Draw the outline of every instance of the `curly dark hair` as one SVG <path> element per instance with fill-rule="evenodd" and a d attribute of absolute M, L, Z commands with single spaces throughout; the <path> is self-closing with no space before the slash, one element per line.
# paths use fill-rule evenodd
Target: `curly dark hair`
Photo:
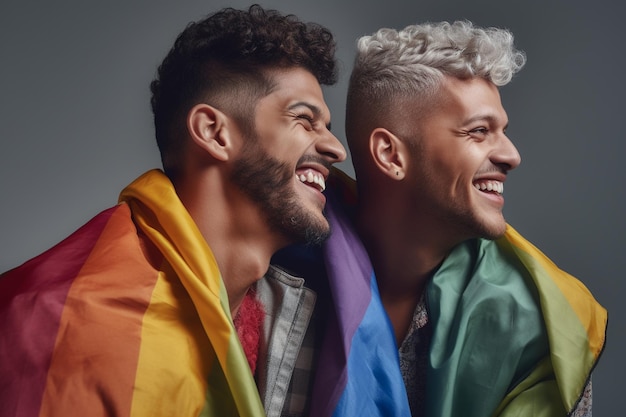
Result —
<path fill-rule="evenodd" d="M 249 133 L 253 131 L 253 109 L 258 99 L 270 93 L 273 86 L 272 70 L 300 67 L 307 69 L 316 77 L 320 84 L 331 85 L 336 82 L 335 40 L 329 30 L 317 24 L 300 22 L 294 15 L 283 15 L 275 10 L 266 10 L 258 5 L 252 5 L 248 10 L 224 9 L 208 16 L 200 21 L 189 24 L 176 40 L 172 48 L 159 67 L 157 76 L 150 86 L 152 94 L 151 103 L 154 115 L 155 133 L 164 169 L 170 177 L 175 176 L 186 141 L 186 115 L 193 106 L 200 102 L 212 105 L 236 119 L 242 131 Z"/>

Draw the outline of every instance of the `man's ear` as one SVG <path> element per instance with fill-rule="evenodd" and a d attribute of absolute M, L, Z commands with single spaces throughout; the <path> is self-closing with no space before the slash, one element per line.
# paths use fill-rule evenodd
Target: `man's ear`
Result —
<path fill-rule="evenodd" d="M 369 140 L 369 150 L 375 165 L 381 172 L 392 179 L 399 180 L 403 179 L 406 173 L 406 164 L 408 159 L 406 153 L 406 146 L 398 137 L 386 129 L 382 128 L 376 128 L 371 132 Z"/>
<path fill-rule="evenodd" d="M 229 118 L 222 112 L 214 107 L 207 104 L 196 104 L 189 112 L 187 118 L 187 128 L 191 139 L 195 144 L 208 153 L 214 158 L 221 161 L 229 160 L 233 146 L 229 122 Z"/>

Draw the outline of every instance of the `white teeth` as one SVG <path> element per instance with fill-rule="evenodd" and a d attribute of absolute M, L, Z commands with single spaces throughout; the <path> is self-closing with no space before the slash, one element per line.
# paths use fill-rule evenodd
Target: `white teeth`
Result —
<path fill-rule="evenodd" d="M 474 186 L 477 189 L 483 191 L 492 191 L 502 195 L 503 191 L 503 183 L 499 181 L 486 181 L 488 182 L 475 183 Z"/>
<path fill-rule="evenodd" d="M 321 189 L 321 191 L 324 191 L 326 187 L 325 185 L 325 181 L 322 175 L 315 173 L 311 171 L 309 171 L 305 174 L 301 174 L 297 175 L 298 178 L 301 182 L 306 183 L 310 183 L 317 184 Z"/>

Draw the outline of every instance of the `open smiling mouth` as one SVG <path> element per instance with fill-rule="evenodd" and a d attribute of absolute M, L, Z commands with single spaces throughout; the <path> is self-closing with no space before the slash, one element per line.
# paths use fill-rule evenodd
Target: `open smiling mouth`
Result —
<path fill-rule="evenodd" d="M 310 169 L 301 172 L 297 172 L 296 175 L 299 180 L 306 185 L 311 186 L 317 189 L 321 192 L 325 190 L 326 186 L 324 176 L 320 173 Z"/>
<path fill-rule="evenodd" d="M 483 181 L 477 182 L 473 184 L 476 189 L 480 191 L 494 193 L 500 195 L 503 193 L 503 182 L 499 181 L 491 180 L 493 181 Z"/>

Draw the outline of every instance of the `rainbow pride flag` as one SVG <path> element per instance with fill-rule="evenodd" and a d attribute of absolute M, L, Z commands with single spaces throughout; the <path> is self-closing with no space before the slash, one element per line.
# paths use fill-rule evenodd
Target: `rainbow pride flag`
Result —
<path fill-rule="evenodd" d="M 338 204 L 338 196 L 327 192 L 328 199 L 326 213 L 332 228 L 332 233 L 323 250 L 333 306 L 327 332 L 324 337 L 314 383 L 311 416 L 357 416 L 361 417 L 376 416 L 411 416 L 399 365 L 398 352 L 393 331 L 380 299 L 373 270 L 366 250 L 354 232 L 348 219 Z M 346 190 L 341 200 L 352 200 L 353 193 Z"/>
<path fill-rule="evenodd" d="M 575 407 L 604 348 L 607 314 L 580 281 L 560 269 L 508 225 L 505 236 L 495 242 L 476 238 L 456 247 L 435 274 L 426 289 L 429 320 L 434 330 L 431 342 L 427 375 L 426 415 L 445 417 L 525 416 L 530 417 L 565 415 Z M 352 217 L 356 199 L 355 183 L 348 177 L 336 171 L 337 176 L 327 189 L 327 214 L 333 231 L 323 250 L 332 299 L 331 314 L 316 370 L 312 415 L 319 417 L 386 416 L 410 416 L 405 388 L 399 368 L 398 352 L 390 322 L 382 306 L 373 269 L 366 251 L 353 228 Z"/>
<path fill-rule="evenodd" d="M 58 245 L 0 277 L 0 416 L 30 417 L 39 416 L 264 416 L 263 410 L 254 380 L 232 323 L 226 292 L 213 254 L 162 171 L 154 170 L 146 173 L 122 191 L 119 205 L 102 212 Z"/>

